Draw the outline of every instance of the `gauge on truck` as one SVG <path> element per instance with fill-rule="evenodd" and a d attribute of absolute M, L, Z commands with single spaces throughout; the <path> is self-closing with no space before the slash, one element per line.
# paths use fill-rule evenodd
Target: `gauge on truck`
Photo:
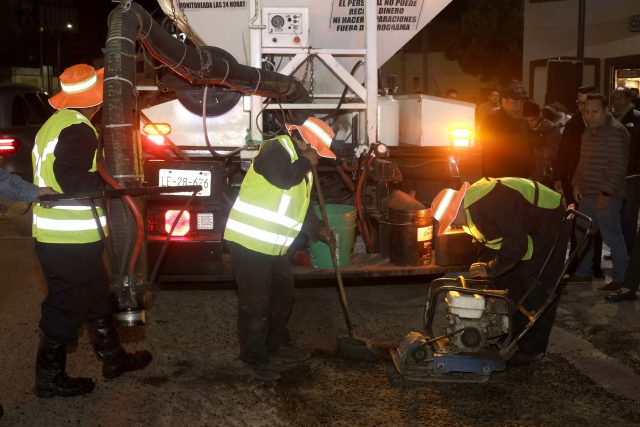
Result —
<path fill-rule="evenodd" d="M 262 47 L 305 47 L 309 45 L 309 17 L 308 8 L 301 7 L 279 8 L 266 7 L 262 9 L 262 21 L 265 25 L 262 35 Z"/>
<path fill-rule="evenodd" d="M 282 28 L 284 25 L 285 21 L 282 15 L 273 15 L 271 19 L 271 25 L 275 28 Z"/>

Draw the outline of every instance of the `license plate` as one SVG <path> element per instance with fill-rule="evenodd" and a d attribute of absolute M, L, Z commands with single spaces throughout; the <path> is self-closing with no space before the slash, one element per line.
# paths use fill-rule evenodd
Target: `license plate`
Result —
<path fill-rule="evenodd" d="M 200 185 L 202 186 L 202 190 L 195 195 L 197 196 L 211 196 L 211 172 L 209 171 L 174 169 L 159 169 L 159 186 L 177 186 Z M 180 192 L 178 193 L 165 193 L 168 195 L 191 195 L 193 192 Z"/>

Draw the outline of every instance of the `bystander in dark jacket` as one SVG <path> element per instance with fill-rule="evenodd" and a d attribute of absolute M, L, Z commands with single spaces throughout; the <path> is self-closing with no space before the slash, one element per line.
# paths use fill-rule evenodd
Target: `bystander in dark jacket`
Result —
<path fill-rule="evenodd" d="M 623 125 L 611 116 L 608 110 L 608 103 L 602 94 L 589 94 L 583 112 L 588 126 L 583 135 L 579 163 L 572 181 L 574 199 L 579 202 L 579 211 L 593 219 L 594 230 L 600 230 L 604 241 L 611 249 L 613 268 L 613 281 L 599 289 L 607 291 L 618 290 L 621 286 L 627 264 L 627 253 L 621 226 L 621 215 L 622 203 L 626 193 L 626 181 L 629 147 L 629 133 Z M 576 278 L 591 282 L 591 258 L 594 246 L 590 245 L 581 257 L 576 272 Z"/>
<path fill-rule="evenodd" d="M 626 197 L 623 204 L 622 217 L 622 228 L 625 241 L 629 253 L 634 246 L 638 228 L 638 215 L 640 208 L 640 111 L 634 109 L 632 92 L 627 88 L 621 87 L 614 90 L 611 96 L 612 108 L 615 118 L 625 126 L 630 135 L 629 157 L 626 182 L 627 186 Z"/>
<path fill-rule="evenodd" d="M 480 137 L 483 151 L 483 177 L 530 177 L 533 170 L 533 163 L 532 154 L 528 142 L 528 125 L 522 117 L 522 105 L 526 97 L 526 93 L 522 87 L 516 85 L 501 93 L 500 109 L 492 112 L 487 116 L 482 126 L 482 133 Z"/>
<path fill-rule="evenodd" d="M 586 127 L 586 124 L 582 112 L 588 95 L 597 91 L 595 87 L 591 86 L 583 86 L 578 89 L 576 104 L 577 110 L 566 123 L 562 134 L 556 162 L 553 169 L 554 182 L 553 186 L 555 190 L 564 195 L 566 204 L 577 204 L 573 197 L 572 186 L 571 181 L 575 172 L 579 160 L 582 135 Z M 602 240 L 600 232 L 596 231 L 593 236 L 594 248 L 592 261 L 593 273 L 595 277 L 601 278 L 605 277 L 601 267 L 602 247 Z M 571 249 L 575 248 L 576 242 L 575 235 L 572 235 L 571 242 Z M 575 262 L 568 267 L 568 273 L 573 274 L 575 267 Z"/>
<path fill-rule="evenodd" d="M 534 165 L 534 169 L 531 178 L 550 187 L 553 185 L 553 166 L 556 160 L 561 134 L 558 126 L 553 122 L 547 119 L 543 118 L 541 108 L 537 103 L 530 101 L 526 101 L 523 106 L 523 115 L 529 126 L 529 144 L 533 153 Z"/>

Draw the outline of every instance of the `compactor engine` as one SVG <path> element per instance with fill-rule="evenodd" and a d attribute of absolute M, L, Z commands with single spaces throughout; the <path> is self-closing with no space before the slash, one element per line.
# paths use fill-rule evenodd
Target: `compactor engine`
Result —
<path fill-rule="evenodd" d="M 492 372 L 504 370 L 506 366 L 505 358 L 501 354 L 511 341 L 511 317 L 513 304 L 503 291 L 469 287 L 464 279 L 458 278 L 464 286 L 451 286 L 453 279 L 439 279 L 435 281 L 428 295 L 425 313 L 425 329 L 419 332 L 413 331 L 406 336 L 392 356 L 397 369 L 405 378 L 416 381 L 486 381 Z"/>

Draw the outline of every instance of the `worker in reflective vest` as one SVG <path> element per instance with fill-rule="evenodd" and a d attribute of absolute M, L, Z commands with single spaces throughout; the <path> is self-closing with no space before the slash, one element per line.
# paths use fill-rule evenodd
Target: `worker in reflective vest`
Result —
<path fill-rule="evenodd" d="M 78 329 L 87 321 L 96 353 L 103 361 L 103 377 L 114 378 L 125 372 L 142 368 L 150 362 L 151 356 L 149 352 L 126 353 L 120 343 L 113 319 L 109 296 L 109 280 L 103 261 L 103 236 L 109 234 L 104 210 L 98 206 L 93 213 L 91 206 L 83 201 L 58 201 L 48 209 L 38 205 L 33 208 L 33 235 L 36 241 L 35 248 L 47 283 L 48 293 L 42 304 L 40 327 L 42 333 L 36 361 L 36 393 L 39 397 L 72 396 L 90 393 L 95 386 L 91 378 L 69 378 L 65 372 L 67 345 L 77 344 Z M 49 118 L 38 132 L 32 154 L 35 186 L 50 187 L 61 193 L 72 194 L 100 189 L 105 185 L 97 172 L 98 133 L 89 119 L 100 109 L 102 102 L 103 72 L 85 64 L 78 64 L 66 69 L 60 77 L 61 91 L 49 99 L 50 104 L 58 111 Z"/>
<path fill-rule="evenodd" d="M 445 189 L 438 194 L 432 204 L 435 219 L 439 220 L 439 236 L 452 224 L 459 225 L 481 245 L 480 261 L 471 265 L 470 277 L 491 280 L 494 289 L 507 289 L 510 297 L 517 304 L 533 284 L 538 274 L 554 244 L 556 237 L 560 232 L 561 245 L 567 243 L 570 235 L 570 226 L 559 229 L 565 210 L 560 194 L 528 178 L 484 178 L 471 185 L 464 183 L 460 190 Z M 511 360 L 514 364 L 531 362 L 540 358 L 546 350 L 550 331 L 554 321 L 557 304 L 557 298 L 519 343 L 519 351 Z M 547 291 L 554 286 L 564 264 L 565 252 L 561 250 L 549 263 L 541 279 L 541 286 L 526 298 L 525 307 L 540 307 L 547 298 Z M 519 334 L 529 321 L 517 313 L 514 318 L 513 334 Z"/>
<path fill-rule="evenodd" d="M 283 135 L 263 142 L 243 181 L 237 198 L 229 214 L 224 236 L 229 243 L 233 272 L 238 292 L 238 335 L 240 347 L 240 357 L 255 378 L 261 381 L 274 381 L 280 378 L 280 372 L 272 367 L 274 363 L 301 363 L 309 358 L 308 352 L 294 349 L 288 345 L 289 336 L 287 322 L 293 306 L 294 292 L 294 281 L 286 254 L 297 235 L 304 229 L 311 239 L 331 240 L 333 235 L 309 209 L 312 180 L 311 168 L 317 164 L 318 157 L 337 158 L 330 148 L 334 133 L 327 124 L 311 116 L 301 125 L 287 124 L 290 135 Z"/>

